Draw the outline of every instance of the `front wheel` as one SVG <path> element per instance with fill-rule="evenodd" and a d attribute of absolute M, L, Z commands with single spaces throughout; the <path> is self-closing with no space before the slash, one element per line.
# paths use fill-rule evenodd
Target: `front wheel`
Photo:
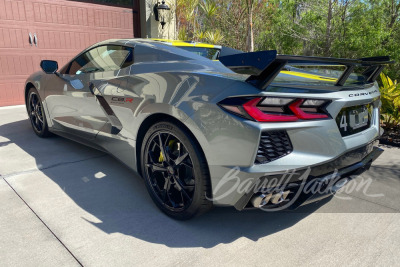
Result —
<path fill-rule="evenodd" d="M 31 122 L 32 127 L 35 133 L 40 137 L 47 137 L 53 135 L 49 132 L 45 114 L 44 107 L 38 92 L 34 87 L 33 87 L 29 89 L 27 103 L 26 101 L 28 115 Z"/>
<path fill-rule="evenodd" d="M 209 210 L 212 206 L 212 202 L 206 198 L 210 195 L 211 188 L 207 162 L 199 146 L 188 132 L 175 124 L 170 122 L 160 122 L 153 125 L 148 131 L 144 138 L 141 152 L 142 172 L 145 180 L 146 186 L 155 204 L 165 213 L 169 216 L 181 220 L 186 220 L 203 213 Z"/>

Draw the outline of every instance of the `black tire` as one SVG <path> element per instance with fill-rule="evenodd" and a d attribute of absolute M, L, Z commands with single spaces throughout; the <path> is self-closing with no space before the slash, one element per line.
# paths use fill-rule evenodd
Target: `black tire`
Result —
<path fill-rule="evenodd" d="M 198 144 L 188 132 L 175 124 L 171 122 L 159 122 L 150 127 L 143 140 L 141 148 L 141 164 L 142 172 L 148 192 L 159 209 L 172 218 L 180 220 L 186 220 L 204 213 L 212 208 L 212 203 L 209 199 L 211 192 L 210 176 L 205 158 Z M 165 157 L 159 144 L 163 144 L 164 150 L 167 157 Z"/>
<path fill-rule="evenodd" d="M 32 127 L 37 136 L 43 138 L 48 137 L 54 135 L 48 130 L 48 126 L 47 122 L 44 108 L 43 103 L 37 90 L 33 87 L 31 87 L 28 92 L 26 106 L 29 118 L 31 122 Z"/>

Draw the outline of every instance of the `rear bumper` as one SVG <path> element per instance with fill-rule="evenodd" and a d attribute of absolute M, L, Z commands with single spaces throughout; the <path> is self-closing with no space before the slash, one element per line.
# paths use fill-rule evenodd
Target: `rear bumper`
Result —
<path fill-rule="evenodd" d="M 383 150 L 377 147 L 378 141 L 374 141 L 365 146 L 352 150 L 333 160 L 323 164 L 300 170 L 291 170 L 261 177 L 258 182 L 254 183 L 238 200 L 234 205 L 236 209 L 241 210 L 254 207 L 250 203 L 252 198 L 262 193 L 270 193 L 278 190 L 282 192 L 289 190 L 291 191 L 286 201 L 276 205 L 271 205 L 271 209 L 279 208 L 284 209 L 295 209 L 303 205 L 331 196 L 345 184 L 350 180 L 356 177 L 370 168 L 372 162 L 382 154 Z M 275 184 L 271 187 L 264 185 L 270 185 L 274 179 L 285 182 Z M 286 175 L 288 179 L 278 179 Z M 290 172 L 291 176 L 287 175 Z M 267 206 L 262 208 L 268 208 Z"/>
<path fill-rule="evenodd" d="M 347 167 L 338 170 L 337 175 L 335 176 L 331 174 L 326 175 L 320 178 L 317 178 L 311 182 L 316 184 L 315 186 L 319 188 L 324 188 L 323 192 L 311 193 L 307 193 L 302 195 L 294 204 L 289 207 L 289 209 L 295 209 L 300 206 L 312 203 L 320 200 L 330 196 L 334 194 L 343 186 L 349 181 L 355 178 L 363 173 L 369 169 L 373 161 L 377 158 L 383 153 L 383 149 L 377 148 L 379 147 L 374 147 L 372 152 L 366 156 L 363 160 L 357 163 Z M 340 179 L 336 178 L 340 176 Z"/>

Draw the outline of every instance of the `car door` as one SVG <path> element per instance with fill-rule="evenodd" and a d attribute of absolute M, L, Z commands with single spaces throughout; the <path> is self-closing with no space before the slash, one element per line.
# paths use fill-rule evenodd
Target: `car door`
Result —
<path fill-rule="evenodd" d="M 133 48 L 116 45 L 102 45 L 87 51 L 80 55 L 60 70 L 58 78 L 54 80 L 53 85 L 46 85 L 46 100 L 52 122 L 55 129 L 77 135 L 87 139 L 94 139 L 96 135 L 99 131 L 109 120 L 101 101 L 93 94 L 93 89 L 90 88 L 90 82 L 102 81 L 106 84 L 108 80 L 117 78 L 120 69 L 132 64 L 133 60 Z M 108 85 L 108 92 L 112 95 L 112 91 L 118 89 L 118 83 L 114 82 Z"/>

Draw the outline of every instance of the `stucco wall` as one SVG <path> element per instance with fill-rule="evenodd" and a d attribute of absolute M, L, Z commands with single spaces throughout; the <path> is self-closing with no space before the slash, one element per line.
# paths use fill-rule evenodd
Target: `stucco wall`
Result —
<path fill-rule="evenodd" d="M 165 2 L 171 9 L 167 18 L 166 23 L 163 30 L 160 23 L 160 22 L 155 20 L 155 18 L 153 10 L 154 6 L 157 2 L 162 3 L 158 0 L 141 0 L 141 30 L 143 38 L 157 38 L 172 39 L 176 39 L 177 35 L 176 30 L 176 16 L 175 14 L 176 0 L 166 0 Z"/>

